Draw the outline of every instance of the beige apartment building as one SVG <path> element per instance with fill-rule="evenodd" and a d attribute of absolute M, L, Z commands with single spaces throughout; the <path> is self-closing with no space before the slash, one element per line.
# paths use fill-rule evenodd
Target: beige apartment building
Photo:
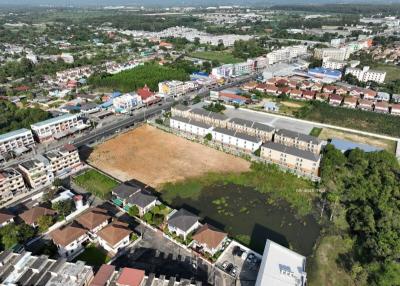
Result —
<path fill-rule="evenodd" d="M 7 168 L 0 171 L 0 202 L 4 202 L 5 201 L 12 198 L 14 196 L 24 192 L 27 190 L 24 182 L 23 177 L 18 171 L 13 168 Z"/>
<path fill-rule="evenodd" d="M 288 146 L 297 148 L 302 150 L 309 151 L 315 154 L 320 154 L 322 146 L 322 141 L 317 138 L 313 136 L 292 131 L 284 129 L 280 129 L 275 132 L 274 138 L 274 142 Z"/>
<path fill-rule="evenodd" d="M 66 144 L 58 150 L 47 151 L 44 155 L 49 161 L 51 168 L 51 172 L 57 177 L 69 174 L 73 170 L 80 167 L 81 163 L 78 151 L 76 147 L 70 144 Z"/>
<path fill-rule="evenodd" d="M 34 189 L 42 188 L 49 185 L 53 182 L 54 178 L 49 161 L 43 156 L 40 155 L 35 158 L 25 162 L 18 164 L 18 168 L 25 180 L 28 186 Z"/>
<path fill-rule="evenodd" d="M 176 116 L 186 118 L 190 117 L 189 116 L 189 112 L 191 109 L 190 107 L 180 104 L 177 105 L 172 107 L 171 110 L 171 114 L 172 116 Z"/>
<path fill-rule="evenodd" d="M 193 108 L 195 109 L 191 109 L 188 113 L 189 118 L 198 121 L 208 124 L 213 125 L 211 126 L 217 127 L 226 128 L 227 121 L 228 117 L 222 114 L 217 113 L 198 108 Z"/>
<path fill-rule="evenodd" d="M 248 120 L 237 118 L 231 118 L 227 123 L 226 128 L 232 130 L 252 136 L 254 136 L 262 140 L 263 142 L 272 141 L 272 139 L 275 129 L 270 126 L 256 122 Z"/>
<path fill-rule="evenodd" d="M 295 172 L 301 174 L 318 177 L 319 176 L 320 156 L 316 154 L 309 151 L 299 149 L 274 142 L 268 142 L 261 145 L 261 150 L 260 157 L 268 161 L 289 169 Z"/>

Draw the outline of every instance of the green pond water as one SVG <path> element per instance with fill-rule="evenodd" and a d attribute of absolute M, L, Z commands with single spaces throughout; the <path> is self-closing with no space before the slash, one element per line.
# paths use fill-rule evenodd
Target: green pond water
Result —
<path fill-rule="evenodd" d="M 184 208 L 197 214 L 207 222 L 226 231 L 233 237 L 239 235 L 251 249 L 261 253 L 264 248 L 266 239 L 270 239 L 284 246 L 289 247 L 303 255 L 310 255 L 314 244 L 320 233 L 320 227 L 314 217 L 310 215 L 299 218 L 286 202 L 282 201 L 273 203 L 268 200 L 268 196 L 248 187 L 226 184 L 228 185 L 215 185 L 203 188 L 200 195 L 193 199 L 175 197 L 169 203 L 175 208 Z M 161 198 L 167 194 L 162 193 Z"/>

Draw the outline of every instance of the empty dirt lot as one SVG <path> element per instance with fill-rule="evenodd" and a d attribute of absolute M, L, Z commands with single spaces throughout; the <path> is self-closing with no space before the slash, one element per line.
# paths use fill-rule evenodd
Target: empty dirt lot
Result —
<path fill-rule="evenodd" d="M 241 172 L 249 170 L 250 163 L 243 159 L 232 156 L 205 146 L 198 144 L 168 133 L 147 125 L 145 125 L 130 132 L 123 134 L 96 147 L 89 157 L 88 162 L 107 173 L 123 181 L 135 179 L 156 188 L 166 182 L 172 182 L 181 180 L 186 178 L 198 176 L 208 172 Z"/>

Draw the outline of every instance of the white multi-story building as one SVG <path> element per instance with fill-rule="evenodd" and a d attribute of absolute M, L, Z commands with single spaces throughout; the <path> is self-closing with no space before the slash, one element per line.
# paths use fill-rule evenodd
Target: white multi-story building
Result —
<path fill-rule="evenodd" d="M 70 144 L 67 144 L 57 150 L 52 150 L 45 153 L 44 155 L 49 161 L 51 166 L 51 170 L 55 177 L 61 177 L 66 175 L 70 173 L 75 169 L 81 167 L 81 163 L 78 151 L 76 147 Z"/>
<path fill-rule="evenodd" d="M 23 128 L 23 129 L 16 130 L 11 132 L 0 135 L 0 153 L 3 154 L 10 152 L 14 152 L 19 149 L 23 149 L 31 147 L 35 144 L 33 136 L 31 131 L 27 129 Z"/>
<path fill-rule="evenodd" d="M 341 70 L 346 66 L 347 62 L 345 61 L 335 60 L 328 58 L 324 58 L 322 63 L 322 67 L 327 69 L 340 70 Z"/>
<path fill-rule="evenodd" d="M 267 54 L 267 57 L 270 65 L 281 62 L 286 62 L 303 55 L 307 54 L 307 46 L 303 45 L 297 45 L 295 46 L 290 46 L 282 48 L 278 50 L 272 51 L 273 52 Z"/>
<path fill-rule="evenodd" d="M 40 142 L 58 139 L 66 136 L 88 127 L 88 126 L 84 124 L 82 120 L 75 114 L 67 114 L 60 116 L 56 117 L 40 122 L 31 125 L 31 128 L 38 141 Z"/>
<path fill-rule="evenodd" d="M 113 99 L 113 107 L 115 112 L 120 113 L 126 113 L 131 111 L 142 106 L 142 101 L 141 97 L 136 94 L 132 93 L 128 93 L 121 96 L 117 97 Z"/>
<path fill-rule="evenodd" d="M 18 164 L 18 168 L 20 172 L 24 178 L 28 186 L 33 189 L 37 189 L 48 186 L 54 181 L 54 177 L 51 166 L 49 162 L 44 156 L 38 155 L 37 157 L 28 161 Z"/>
<path fill-rule="evenodd" d="M 217 127 L 212 130 L 212 140 L 220 143 L 223 145 L 227 145 L 231 147 L 247 151 L 254 152 L 259 149 L 262 144 L 262 140 L 254 136 L 249 135 L 244 133 L 240 133 L 236 131 L 223 128 Z"/>
<path fill-rule="evenodd" d="M 170 127 L 177 130 L 199 136 L 203 137 L 212 132 L 212 126 L 209 124 L 191 119 L 175 116 L 174 116 L 170 118 Z"/>
<path fill-rule="evenodd" d="M 264 250 L 263 256 L 255 286 L 273 285 L 280 286 L 303 286 L 307 285 L 306 262 L 306 257 L 299 254 L 270 240 L 267 240 Z"/>
<path fill-rule="evenodd" d="M 318 59 L 329 58 L 332 60 L 343 61 L 347 59 L 348 59 L 349 55 L 346 48 L 316 48 L 314 51 L 314 57 Z"/>
<path fill-rule="evenodd" d="M 368 66 L 362 69 L 354 68 L 347 68 L 345 72 L 345 74 L 351 74 L 356 77 L 359 81 L 364 82 L 373 81 L 379 83 L 383 83 L 385 79 L 386 75 L 386 72 L 374 70 L 370 70 Z"/>
<path fill-rule="evenodd" d="M 260 67 L 258 67 L 258 60 L 255 60 L 249 59 L 245 62 L 238 63 L 234 64 L 226 64 L 212 69 L 212 70 L 211 74 L 215 77 L 220 78 L 224 78 L 244 75 L 249 74 L 250 74 L 255 71 L 256 68 L 259 69 L 266 66 L 266 58 L 260 58 Z"/>
<path fill-rule="evenodd" d="M 185 82 L 174 80 L 170 81 L 166 81 L 158 83 L 158 89 L 161 94 L 175 97 L 178 96 L 182 95 L 186 93 L 190 90 L 195 88 L 196 87 L 195 82 L 189 81 Z"/>
<path fill-rule="evenodd" d="M 7 169 L 0 170 L 0 201 L 2 202 L 6 200 L 10 199 L 14 196 L 24 192 L 27 190 L 22 176 L 18 171 L 13 168 L 5 168 Z"/>

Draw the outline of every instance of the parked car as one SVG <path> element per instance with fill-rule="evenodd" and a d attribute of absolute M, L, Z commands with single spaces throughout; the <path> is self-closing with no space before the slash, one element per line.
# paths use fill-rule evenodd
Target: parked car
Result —
<path fill-rule="evenodd" d="M 231 263 L 229 263 L 225 270 L 227 273 L 230 273 L 234 267 L 235 266 Z"/>
<path fill-rule="evenodd" d="M 234 278 L 236 278 L 238 273 L 238 267 L 236 266 L 234 267 L 233 267 L 230 273 Z"/>
<path fill-rule="evenodd" d="M 229 263 L 228 261 L 224 261 L 222 264 L 222 266 L 221 266 L 224 271 L 227 267 Z"/>

